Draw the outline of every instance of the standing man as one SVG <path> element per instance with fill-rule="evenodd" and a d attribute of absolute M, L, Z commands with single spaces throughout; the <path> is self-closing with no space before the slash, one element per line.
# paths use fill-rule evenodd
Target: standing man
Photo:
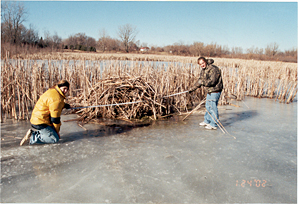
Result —
<path fill-rule="evenodd" d="M 202 70 L 199 78 L 195 85 L 189 92 L 190 93 L 203 86 L 207 92 L 206 103 L 205 108 L 206 106 L 206 112 L 204 116 L 204 121 L 200 123 L 201 126 L 205 126 L 206 129 L 214 130 L 217 129 L 217 126 L 219 118 L 218 109 L 217 107 L 220 96 L 223 88 L 223 84 L 222 80 L 221 71 L 217 66 L 213 65 L 212 65 L 214 61 L 213 59 L 208 59 L 208 60 L 203 57 L 199 57 L 198 59 L 198 63 Z"/>

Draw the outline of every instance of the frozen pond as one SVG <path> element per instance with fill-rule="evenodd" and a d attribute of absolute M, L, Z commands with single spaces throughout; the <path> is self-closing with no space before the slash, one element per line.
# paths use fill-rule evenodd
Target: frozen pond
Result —
<path fill-rule="evenodd" d="M 289 104 L 282 104 L 269 99 L 258 99 L 249 97 L 243 102 L 231 102 L 241 107 L 227 106 L 219 107 L 220 121 L 230 134 L 224 134 L 219 130 L 206 130 L 197 124 L 203 120 L 202 112 L 195 113 L 182 122 L 182 117 L 176 117 L 169 120 L 159 121 L 148 126 L 134 127 L 127 125 L 117 125 L 106 126 L 95 124 L 88 124 L 84 126 L 87 130 L 78 126 L 76 122 L 64 122 L 61 129 L 61 139 L 58 144 L 29 146 L 18 146 L 20 141 L 30 126 L 29 122 L 7 123 L 1 125 L 1 202 L 20 203 L 164 203 L 297 203 L 297 102 Z M 74 118 L 74 115 L 64 115 L 63 120 Z"/>

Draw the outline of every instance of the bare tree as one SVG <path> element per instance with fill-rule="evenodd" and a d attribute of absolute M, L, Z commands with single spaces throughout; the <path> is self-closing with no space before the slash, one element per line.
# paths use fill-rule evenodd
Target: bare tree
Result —
<path fill-rule="evenodd" d="M 74 50 L 74 49 L 78 50 L 87 51 L 96 51 L 96 41 L 94 38 L 90 37 L 89 37 L 84 33 L 77 33 L 77 34 L 69 36 L 67 40 L 66 38 L 63 42 L 67 48 Z"/>
<path fill-rule="evenodd" d="M 107 50 L 110 51 L 120 51 L 121 49 L 121 43 L 123 42 L 119 41 L 121 40 L 115 39 L 108 37 L 107 40 Z"/>
<path fill-rule="evenodd" d="M 49 31 L 47 30 L 45 30 L 44 33 L 44 39 L 43 40 L 45 44 L 45 47 L 52 47 L 53 46 L 53 42 L 52 37 Z"/>
<path fill-rule="evenodd" d="M 231 50 L 231 54 L 234 55 L 242 55 L 243 53 L 243 49 L 240 47 L 233 47 Z"/>
<path fill-rule="evenodd" d="M 36 30 L 35 29 L 31 23 L 29 26 L 29 29 L 24 28 L 22 34 L 22 41 L 26 43 L 31 45 L 35 45 L 38 42 L 39 38 L 38 31 Z"/>
<path fill-rule="evenodd" d="M 268 44 L 265 50 L 265 54 L 269 56 L 273 56 L 277 54 L 279 47 L 277 43 L 275 41 L 274 43 L 270 43 L 269 46 Z"/>
<path fill-rule="evenodd" d="M 92 37 L 87 37 L 86 42 L 86 47 L 87 51 L 96 51 L 96 44 L 97 44 L 95 39 Z"/>
<path fill-rule="evenodd" d="M 209 45 L 205 46 L 204 50 L 205 52 L 204 56 L 205 55 L 209 57 L 213 57 L 216 56 L 216 52 L 217 44 L 215 43 L 210 43 L 212 44 L 207 44 Z"/>
<path fill-rule="evenodd" d="M 246 54 L 247 54 L 249 58 L 253 58 L 253 57 L 255 53 L 255 47 L 253 46 L 249 47 L 251 48 L 246 49 Z"/>
<path fill-rule="evenodd" d="M 76 33 L 78 34 L 74 34 L 76 35 L 74 36 L 76 40 L 76 45 L 85 46 L 86 46 L 86 43 L 87 37 L 85 33 Z"/>
<path fill-rule="evenodd" d="M 106 32 L 105 29 L 101 29 L 99 32 L 99 37 L 98 44 L 100 49 L 104 52 L 105 52 L 108 46 L 108 39 L 109 37 Z"/>
<path fill-rule="evenodd" d="M 76 41 L 75 37 L 72 35 L 71 34 L 68 38 L 68 39 L 65 40 L 65 45 L 66 43 L 69 47 L 69 49 L 74 50 L 75 49 Z"/>
<path fill-rule="evenodd" d="M 192 55 L 197 56 L 202 56 L 204 48 L 204 43 L 200 42 L 194 42 L 193 45 L 190 46 L 190 51 Z"/>
<path fill-rule="evenodd" d="M 129 51 L 130 46 L 134 44 L 135 38 L 137 34 L 137 32 L 136 28 L 129 24 L 125 24 L 127 25 L 119 26 L 118 31 L 118 35 L 124 46 L 126 52 L 130 52 Z"/>
<path fill-rule="evenodd" d="M 1 15 L 2 25 L 4 25 L 5 26 L 1 29 L 5 29 L 4 31 L 6 40 L 11 44 L 20 44 L 21 34 L 22 23 L 26 20 L 27 16 L 27 12 L 22 2 L 12 1 L 4 1 L 1 5 Z M 17 50 L 17 45 L 16 47 L 16 52 Z"/>
<path fill-rule="evenodd" d="M 54 32 L 56 33 L 52 36 L 53 46 L 53 47 L 57 49 L 60 48 L 62 40 L 62 38 L 58 36 L 57 32 Z"/>
<path fill-rule="evenodd" d="M 186 56 L 190 54 L 189 51 L 190 50 L 188 45 L 185 45 L 183 41 L 180 40 L 179 42 L 174 44 L 176 46 L 177 52 L 178 55 L 182 55 Z"/>
<path fill-rule="evenodd" d="M 293 48 L 289 50 L 285 50 L 285 55 L 295 57 L 296 56 L 297 58 L 297 48 Z"/>
<path fill-rule="evenodd" d="M 45 46 L 51 48 L 52 51 L 54 51 L 54 49 L 58 49 L 62 47 L 61 45 L 62 43 L 62 38 L 58 36 L 57 32 L 55 31 L 54 35 L 51 35 L 49 31 L 45 30 L 47 31 L 44 31 L 44 40 L 43 40 L 45 44 Z"/>

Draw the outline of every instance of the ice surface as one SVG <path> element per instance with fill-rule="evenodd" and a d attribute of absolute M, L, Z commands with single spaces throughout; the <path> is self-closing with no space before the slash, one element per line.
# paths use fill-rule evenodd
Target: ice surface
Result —
<path fill-rule="evenodd" d="M 1 202 L 22 203 L 34 202 L 41 203 L 196 203 L 296 203 L 297 196 L 297 102 L 289 104 L 281 104 L 273 100 L 267 99 L 246 98 L 244 102 L 231 101 L 241 107 L 227 106 L 220 106 L 219 111 L 221 123 L 230 134 L 224 134 L 219 130 L 207 130 L 197 124 L 203 120 L 203 113 L 195 113 L 182 122 L 183 116 L 156 122 L 148 126 L 134 127 L 130 125 L 118 124 L 107 126 L 96 124 L 88 124 L 84 126 L 87 130 L 78 126 L 76 122 L 63 122 L 61 129 L 61 139 L 58 144 L 43 145 L 19 146 L 19 142 L 31 125 L 27 122 L 7 122 L 1 125 Z M 76 117 L 73 115 L 63 115 L 63 121 Z"/>

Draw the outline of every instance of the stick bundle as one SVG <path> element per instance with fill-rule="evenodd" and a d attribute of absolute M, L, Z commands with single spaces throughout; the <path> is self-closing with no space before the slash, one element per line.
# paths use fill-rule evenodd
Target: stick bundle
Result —
<path fill-rule="evenodd" d="M 83 95 L 71 98 L 71 104 L 79 106 L 83 105 L 86 106 L 117 104 L 132 102 L 138 102 L 138 103 L 123 105 L 88 108 L 82 109 L 74 112 L 80 115 L 83 122 L 87 122 L 98 117 L 129 120 L 149 118 L 155 120 L 159 117 L 169 115 L 175 112 L 180 112 L 182 108 L 178 106 L 182 101 L 176 101 L 184 98 L 188 101 L 191 97 L 185 95 L 178 98 L 174 96 L 172 99 L 164 98 L 164 93 L 160 89 L 156 89 L 157 85 L 152 85 L 152 81 L 150 82 L 145 81 L 142 76 L 136 77 L 121 77 L 102 80 L 91 87 L 87 97 Z M 189 101 L 182 102 L 189 105 Z"/>

